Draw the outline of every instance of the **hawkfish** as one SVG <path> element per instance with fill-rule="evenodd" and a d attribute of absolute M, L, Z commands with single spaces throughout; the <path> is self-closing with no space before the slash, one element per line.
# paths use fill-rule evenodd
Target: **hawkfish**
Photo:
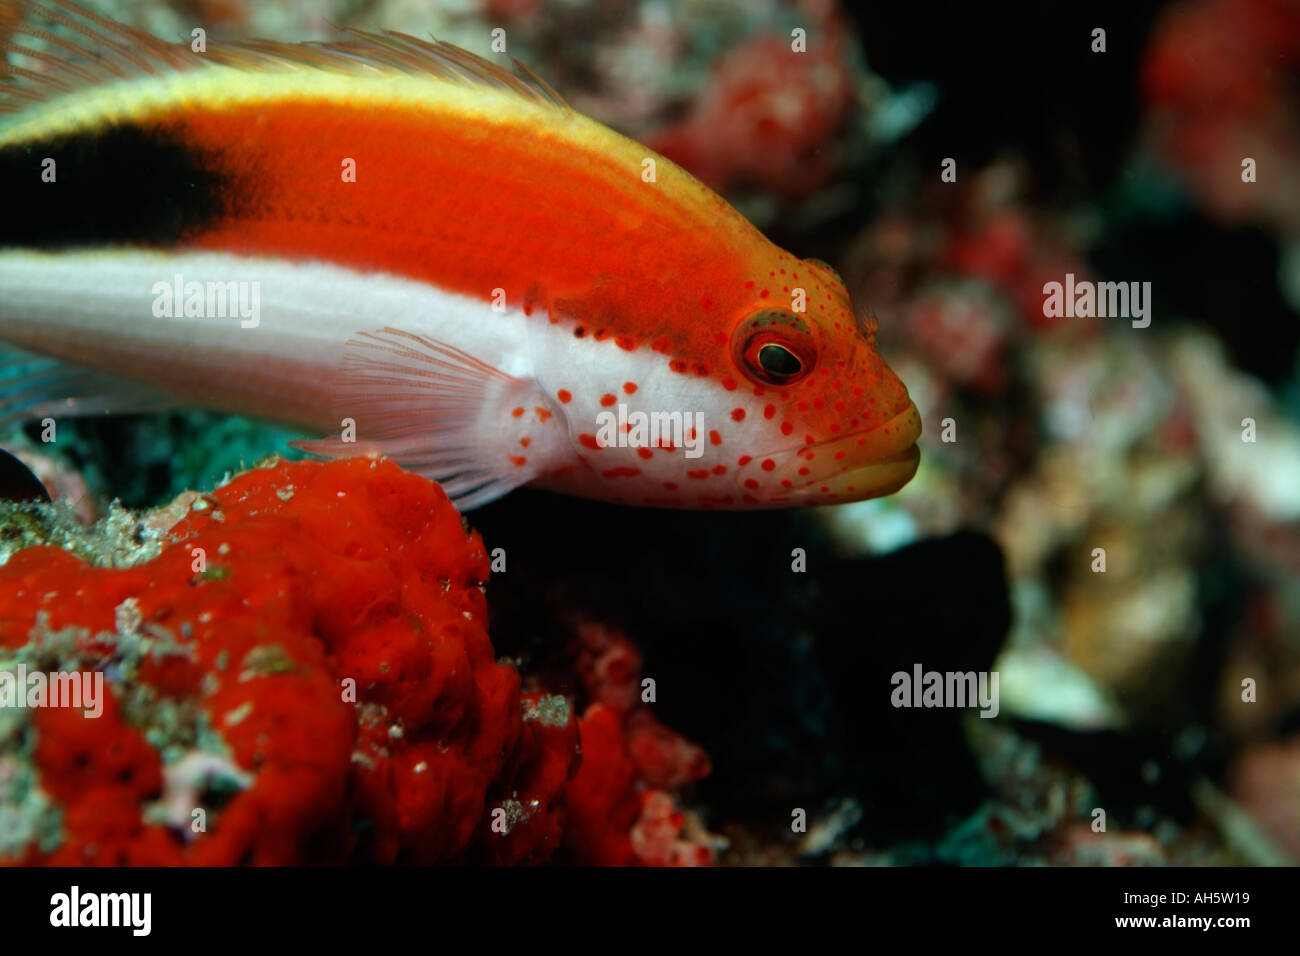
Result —
<path fill-rule="evenodd" d="M 0 0 L 0 177 L 5 199 L 0 225 L 0 365 L 14 374 L 0 389 L 0 419 L 196 406 L 290 425 L 314 436 L 297 445 L 320 456 L 383 455 L 438 482 L 462 509 L 478 506 L 523 485 L 639 507 L 754 509 L 849 502 L 894 493 L 916 473 L 921 421 L 905 387 L 876 351 L 874 316 L 855 309 L 842 279 L 828 264 L 779 249 L 723 199 L 667 159 L 571 109 L 547 83 L 517 63 L 509 69 L 444 42 L 346 28 L 334 42 L 166 42 L 64 0 Z"/>

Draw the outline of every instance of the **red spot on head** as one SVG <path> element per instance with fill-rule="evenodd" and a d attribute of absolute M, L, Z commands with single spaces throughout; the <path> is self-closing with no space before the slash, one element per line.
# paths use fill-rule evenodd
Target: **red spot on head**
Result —
<path fill-rule="evenodd" d="M 570 402 L 572 398 L 571 393 L 567 390 L 561 389 L 557 391 L 557 397 L 560 402 L 566 404 Z"/>
<path fill-rule="evenodd" d="M 772 471 L 776 468 L 776 462 L 768 457 L 761 462 L 761 468 L 766 471 Z"/>
<path fill-rule="evenodd" d="M 526 448 L 530 445 L 531 441 L 530 437 L 524 436 L 526 437 L 521 438 L 519 442 L 520 446 Z"/>
<path fill-rule="evenodd" d="M 794 431 L 794 427 L 792 422 L 786 421 L 781 425 L 781 430 L 784 435 L 789 435 Z"/>
<path fill-rule="evenodd" d="M 721 445 L 722 441 L 720 434 L 717 430 L 710 430 L 709 435 L 710 443 L 715 446 Z"/>
<path fill-rule="evenodd" d="M 663 486 L 666 490 L 673 491 L 678 490 L 678 485 L 674 482 L 664 482 Z"/>
<path fill-rule="evenodd" d="M 534 410 L 539 421 L 544 423 L 552 417 L 552 414 L 550 410 L 541 406 L 536 406 Z"/>
<path fill-rule="evenodd" d="M 745 487 L 751 490 L 755 490 L 759 488 L 759 483 L 757 480 L 750 478 L 752 479 L 746 479 L 744 483 Z"/>
<path fill-rule="evenodd" d="M 630 336 L 624 335 L 620 335 L 615 338 L 616 344 L 621 348 L 627 351 L 633 351 L 636 347 L 636 340 Z"/>
<path fill-rule="evenodd" d="M 739 386 L 734 378 L 728 377 L 722 380 L 723 388 L 729 391 L 734 390 Z"/>
<path fill-rule="evenodd" d="M 640 470 L 633 467 L 621 466 L 605 470 L 601 474 L 606 478 L 633 477 L 640 474 Z"/>
<path fill-rule="evenodd" d="M 739 458 L 738 462 L 738 466 L 742 467 L 746 465 L 753 460 L 752 456 L 744 455 Z"/>
<path fill-rule="evenodd" d="M 671 340 L 666 336 L 660 336 L 651 341 L 651 347 L 654 351 L 666 354 L 671 350 Z"/>
<path fill-rule="evenodd" d="M 738 407 L 731 410 L 731 417 L 734 421 L 739 422 L 743 420 L 746 414 L 745 409 Z"/>
<path fill-rule="evenodd" d="M 653 457 L 653 452 L 650 448 L 644 447 L 637 448 L 637 455 L 643 459 L 649 459 Z"/>
<path fill-rule="evenodd" d="M 706 469 L 694 469 L 686 472 L 688 478 L 699 480 L 709 478 L 709 471 Z"/>
<path fill-rule="evenodd" d="M 525 409 L 522 407 L 515 407 L 511 412 L 512 417 L 521 417 L 524 413 Z"/>
<path fill-rule="evenodd" d="M 776 407 L 772 404 L 768 404 L 764 409 L 764 418 L 771 419 L 776 415 Z"/>
<path fill-rule="evenodd" d="M 630 382 L 625 382 L 622 387 L 624 392 L 629 395 L 634 394 L 638 388 L 637 384 Z"/>
<path fill-rule="evenodd" d="M 521 467 L 525 465 L 527 460 L 525 456 L 518 456 L 510 455 L 509 458 L 512 463 L 517 467 Z"/>
<path fill-rule="evenodd" d="M 721 476 L 725 474 L 727 470 L 726 465 L 719 464 L 714 466 L 712 470 L 713 474 Z"/>
<path fill-rule="evenodd" d="M 603 395 L 600 401 L 602 406 L 612 406 L 617 400 L 615 395 L 607 393 L 608 394 Z"/>
<path fill-rule="evenodd" d="M 579 435 L 579 441 L 586 447 L 593 450 L 600 450 L 602 446 L 598 442 L 594 435 L 584 433 Z"/>

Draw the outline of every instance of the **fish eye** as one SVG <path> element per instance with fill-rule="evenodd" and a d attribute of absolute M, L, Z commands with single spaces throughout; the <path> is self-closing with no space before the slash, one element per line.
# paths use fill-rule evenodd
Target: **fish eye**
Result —
<path fill-rule="evenodd" d="M 806 376 L 815 364 L 816 351 L 804 320 L 792 313 L 776 309 L 766 309 L 750 315 L 738 326 L 733 335 L 733 353 L 738 365 L 748 378 L 760 385 L 780 386 L 793 384 Z"/>
<path fill-rule="evenodd" d="M 799 374 L 802 368 L 802 363 L 798 357 L 784 345 L 770 342 L 761 346 L 758 351 L 758 361 L 763 370 L 776 379 L 786 380 Z"/>

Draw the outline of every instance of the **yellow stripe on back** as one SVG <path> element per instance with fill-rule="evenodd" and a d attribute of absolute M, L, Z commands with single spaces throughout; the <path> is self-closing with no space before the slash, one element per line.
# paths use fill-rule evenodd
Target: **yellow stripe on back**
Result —
<path fill-rule="evenodd" d="M 23 18 L 8 44 L 8 87 L 0 83 L 0 148 L 39 142 L 119 124 L 147 124 L 152 117 L 307 101 L 333 103 L 372 110 L 427 113 L 442 121 L 498 128 L 502 135 L 528 135 L 559 148 L 597 156 L 627 170 L 630 181 L 640 178 L 645 159 L 655 160 L 655 179 L 664 200 L 689 215 L 728 220 L 748 232 L 751 228 L 726 203 L 679 167 L 631 140 L 571 110 L 546 83 L 515 62 L 523 77 L 453 45 L 387 32 L 343 31 L 344 38 L 335 42 L 283 43 L 257 40 L 212 45 L 201 54 L 104 19 L 66 0 L 0 0 L 0 10 L 18 9 Z"/>

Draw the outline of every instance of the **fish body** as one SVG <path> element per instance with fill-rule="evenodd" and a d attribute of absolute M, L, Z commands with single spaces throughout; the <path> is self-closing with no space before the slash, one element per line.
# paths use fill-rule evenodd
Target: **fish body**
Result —
<path fill-rule="evenodd" d="M 462 507 L 473 507 L 523 484 L 632 505 L 697 508 L 758 508 L 846 501 L 892 493 L 915 473 L 920 420 L 904 386 L 882 360 L 835 272 L 777 248 L 718 196 L 663 157 L 571 110 L 542 81 L 514 76 L 457 48 L 398 35 L 351 32 L 334 44 L 225 44 L 197 54 L 106 21 L 61 0 L 0 4 L 53 26 L 14 37 L 27 54 L 0 103 L 0 167 L 8 210 L 0 224 L 0 341 L 51 363 L 27 388 L 0 397 L 10 415 L 198 405 L 285 423 L 331 436 L 302 446 L 327 456 L 380 452 L 441 482 Z M 69 22 L 82 26 L 60 46 L 42 40 Z"/>

